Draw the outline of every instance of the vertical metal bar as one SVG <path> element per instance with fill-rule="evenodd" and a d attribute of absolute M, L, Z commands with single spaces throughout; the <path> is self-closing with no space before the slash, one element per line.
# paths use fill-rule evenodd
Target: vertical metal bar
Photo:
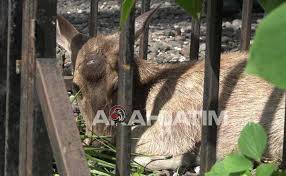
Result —
<path fill-rule="evenodd" d="M 214 121 L 209 114 L 210 111 L 214 111 L 218 116 L 218 104 L 219 82 L 220 54 L 221 50 L 221 43 L 222 21 L 222 10 L 223 0 L 208 0 L 207 5 L 207 38 L 206 49 L 205 72 L 204 85 L 203 108 L 204 111 L 203 116 L 202 132 L 201 149 L 201 175 L 208 171 L 215 162 L 216 160 L 217 129 L 217 126 Z"/>
<path fill-rule="evenodd" d="M 99 0 L 91 0 L 90 10 L 89 27 L 89 33 L 90 37 L 94 37 L 97 36 L 98 19 L 98 6 Z"/>
<path fill-rule="evenodd" d="M 6 103 L 6 88 L 7 66 L 7 34 L 8 14 L 8 0 L 1 0 L 0 3 L 0 175 L 4 175 L 5 149 L 5 122 L 6 106 L 5 101 Z"/>
<path fill-rule="evenodd" d="M 243 0 L 242 17 L 242 21 L 241 38 L 241 45 L 240 47 L 241 51 L 247 51 L 249 50 L 251 35 L 251 20 L 253 4 L 253 0 Z"/>
<path fill-rule="evenodd" d="M 198 60 L 199 56 L 200 37 L 200 19 L 192 19 L 192 32 L 191 37 L 190 54 L 190 60 Z"/>
<path fill-rule="evenodd" d="M 140 40 L 139 57 L 141 59 L 147 59 L 148 51 L 148 45 L 149 29 L 149 23 L 148 26 L 144 28 L 144 30 Z M 150 6 L 151 0 L 142 0 L 142 6 L 141 4 L 142 8 L 141 6 L 142 9 L 141 14 L 142 14 L 150 10 Z"/>
<path fill-rule="evenodd" d="M 21 1 L 17 0 L 9 0 L 8 5 L 8 31 L 7 54 L 7 83 L 6 106 L 6 117 L 5 124 L 6 128 L 5 153 L 5 171 L 4 175 L 7 176 L 14 175 L 18 175 L 18 167 L 19 159 L 18 161 L 19 151 L 19 132 L 20 110 L 20 91 L 21 93 L 20 84 L 20 74 L 16 73 L 16 68 L 17 62 L 21 57 L 21 49 L 22 29 L 21 31 L 22 23 L 22 5 Z"/>
<path fill-rule="evenodd" d="M 36 94 L 35 86 L 36 64 L 36 54 L 40 57 L 49 57 L 56 58 L 55 20 L 56 14 L 56 0 L 37 0 L 39 1 L 31 0 L 23 0 L 23 21 L 22 54 L 21 85 L 21 106 L 20 129 L 20 140 L 19 175 L 22 176 L 38 175 L 45 176 L 50 176 L 52 171 L 52 154 L 48 136 Z"/>
<path fill-rule="evenodd" d="M 120 35 L 120 50 L 119 71 L 118 94 L 118 104 L 122 106 L 125 110 L 126 114 L 125 122 L 128 121 L 131 115 L 133 107 L 132 105 L 133 97 L 133 70 L 134 48 L 134 38 L 135 18 L 134 7 L 133 7 L 130 15 Z M 130 126 L 125 126 L 120 122 L 117 127 L 116 146 L 117 153 L 116 156 L 116 175 L 121 176 L 125 176 L 130 175 L 131 141 L 131 131 Z M 123 10 L 123 0 L 121 2 L 121 14 Z"/>

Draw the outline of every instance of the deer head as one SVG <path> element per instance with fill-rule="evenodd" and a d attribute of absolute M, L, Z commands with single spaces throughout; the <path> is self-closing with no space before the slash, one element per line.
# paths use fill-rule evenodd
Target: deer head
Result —
<path fill-rule="evenodd" d="M 81 94 L 78 98 L 81 112 L 86 122 L 88 132 L 92 131 L 100 135 L 109 135 L 113 129 L 103 124 L 98 124 L 92 127 L 92 122 L 96 112 L 99 110 L 104 110 L 107 114 L 112 105 L 116 103 L 117 94 L 118 71 L 117 67 L 119 56 L 119 33 L 107 35 L 100 35 L 90 38 L 76 30 L 74 26 L 62 17 L 58 15 L 57 20 L 57 43 L 71 54 L 72 62 L 74 69 L 74 77 L 73 81 L 78 90 L 81 90 Z M 135 39 L 138 39 L 150 21 L 153 14 L 158 10 L 159 6 L 141 15 L 135 21 Z"/>

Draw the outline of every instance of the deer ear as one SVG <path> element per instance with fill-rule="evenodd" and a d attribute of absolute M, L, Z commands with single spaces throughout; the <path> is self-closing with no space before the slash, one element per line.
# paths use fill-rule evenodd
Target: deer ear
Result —
<path fill-rule="evenodd" d="M 64 17 L 60 16 L 57 16 L 56 28 L 57 38 L 57 43 L 67 51 L 70 53 L 71 53 L 71 43 L 73 38 L 79 33 L 71 23 L 67 21 Z"/>
<path fill-rule="evenodd" d="M 136 18 L 135 23 L 135 40 L 139 38 L 139 37 L 143 32 L 144 30 L 149 24 L 150 23 L 153 16 L 158 10 L 160 6 L 161 5 L 157 5 L 155 8 L 149 11 L 144 13 L 138 17 Z"/>
<path fill-rule="evenodd" d="M 77 56 L 77 54 L 80 49 L 88 39 L 88 36 L 84 35 L 75 29 L 75 27 L 63 17 L 61 16 L 57 16 L 56 28 L 57 38 L 57 43 L 62 47 L 68 52 L 70 53 L 72 58 L 72 62 L 73 66 L 75 65 L 75 61 Z"/>

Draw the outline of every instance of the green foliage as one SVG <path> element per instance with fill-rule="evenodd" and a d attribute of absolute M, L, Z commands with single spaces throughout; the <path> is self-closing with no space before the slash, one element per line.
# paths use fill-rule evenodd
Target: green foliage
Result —
<path fill-rule="evenodd" d="M 261 164 L 261 165 L 257 167 L 256 171 L 256 175 L 259 176 L 270 176 L 274 174 L 274 172 L 276 172 L 278 168 L 276 165 L 272 164 Z"/>
<path fill-rule="evenodd" d="M 122 7 L 122 8 L 120 16 L 120 29 L 121 31 L 124 27 L 125 23 L 126 23 L 131 11 L 133 6 L 134 6 L 135 0 L 124 0 Z"/>
<path fill-rule="evenodd" d="M 202 7 L 202 0 L 176 0 L 176 3 L 179 5 L 188 12 L 191 16 L 195 18 L 199 18 L 201 13 Z M 122 30 L 130 14 L 131 10 L 135 3 L 135 0 L 124 0 L 122 7 L 120 18 L 120 30 Z"/>
<path fill-rule="evenodd" d="M 246 156 L 258 161 L 260 160 L 265 150 L 267 142 L 267 136 L 262 126 L 253 123 L 249 123 L 244 128 L 241 133 L 238 142 L 240 151 Z"/>
<path fill-rule="evenodd" d="M 202 0 L 176 0 L 176 3 L 179 5 L 188 12 L 191 16 L 195 18 L 199 18 L 201 13 L 202 7 Z"/>
<path fill-rule="evenodd" d="M 262 126 L 258 124 L 252 123 L 248 123 L 244 129 L 241 132 L 239 139 L 239 151 L 232 153 L 225 157 L 222 161 L 218 161 L 212 168 L 211 171 L 205 174 L 207 176 L 251 176 L 253 171 L 253 165 L 254 160 L 261 163 L 261 157 L 265 149 L 266 145 L 266 134 Z M 278 176 L 282 174 L 278 169 L 277 165 L 273 164 L 260 164 L 256 169 L 256 176 Z"/>
<path fill-rule="evenodd" d="M 241 154 L 237 153 L 233 153 L 225 157 L 224 162 L 224 166 L 226 170 L 230 173 L 240 173 L 253 168 L 253 163 L 251 161 Z"/>
<path fill-rule="evenodd" d="M 286 51 L 285 47 L 286 35 L 286 2 L 274 10 L 267 16 L 265 18 L 258 27 L 256 33 L 253 44 L 250 50 L 250 57 L 247 65 L 246 72 L 257 75 L 272 83 L 276 86 L 280 88 L 286 89 L 286 74 L 285 70 L 286 66 Z"/>
<path fill-rule="evenodd" d="M 271 12 L 272 10 L 276 8 L 284 2 L 286 2 L 286 0 L 259 0 L 260 3 L 264 9 L 267 13 Z"/>

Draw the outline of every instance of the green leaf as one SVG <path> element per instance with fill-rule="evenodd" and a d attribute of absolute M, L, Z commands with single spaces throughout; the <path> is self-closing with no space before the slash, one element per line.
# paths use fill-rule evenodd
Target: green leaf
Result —
<path fill-rule="evenodd" d="M 249 171 L 249 170 L 241 174 L 241 176 L 252 176 L 251 171 Z"/>
<path fill-rule="evenodd" d="M 260 3 L 264 9 L 267 13 L 271 12 L 272 10 L 276 8 L 284 2 L 286 2 L 286 0 L 259 0 Z"/>
<path fill-rule="evenodd" d="M 253 168 L 253 165 L 251 161 L 244 156 L 240 154 L 236 153 L 234 153 L 225 157 L 224 161 L 223 159 L 224 167 L 229 173 L 232 173 L 245 172 Z"/>
<path fill-rule="evenodd" d="M 131 11 L 132 7 L 134 6 L 135 0 L 124 0 L 123 4 L 122 5 L 121 13 L 120 18 L 120 29 L 121 31 L 124 27 L 125 23 L 126 23 Z"/>
<path fill-rule="evenodd" d="M 256 176 L 270 176 L 276 171 L 277 171 L 278 168 L 277 165 L 273 164 L 262 164 L 258 166 L 256 170 Z"/>
<path fill-rule="evenodd" d="M 272 83 L 277 87 L 286 89 L 286 74 L 285 70 L 286 66 L 286 51 L 285 47 L 286 37 L 286 2 L 266 16 L 257 29 L 255 38 L 252 46 L 250 50 L 250 58 L 249 58 L 246 70 L 247 72 L 252 74 L 257 75 Z"/>
<path fill-rule="evenodd" d="M 222 161 L 218 161 L 218 163 L 217 161 L 213 167 L 212 167 L 211 171 L 205 174 L 205 176 L 229 176 L 229 172 L 225 169 L 224 164 L 224 162 Z"/>
<path fill-rule="evenodd" d="M 191 16 L 197 19 L 201 16 L 200 15 L 202 8 L 202 0 L 176 0 L 176 3 L 186 10 Z"/>
<path fill-rule="evenodd" d="M 248 123 L 244 128 L 241 133 L 239 139 L 239 144 L 238 142 L 240 152 L 244 155 L 258 161 L 260 160 L 266 148 L 267 140 L 267 136 L 265 131 L 261 125 L 259 124 L 252 123 Z"/>

